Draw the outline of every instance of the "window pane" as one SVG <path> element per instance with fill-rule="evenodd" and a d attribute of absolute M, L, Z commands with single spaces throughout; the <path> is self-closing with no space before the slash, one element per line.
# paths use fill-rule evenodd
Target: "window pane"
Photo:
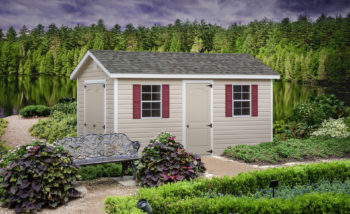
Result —
<path fill-rule="evenodd" d="M 142 110 L 142 117 L 151 117 L 151 110 Z"/>
<path fill-rule="evenodd" d="M 242 107 L 245 108 L 250 108 L 250 102 L 248 101 L 249 102 L 246 101 L 244 102 L 242 102 Z"/>
<path fill-rule="evenodd" d="M 239 85 L 234 85 L 233 89 L 234 87 L 234 92 L 241 92 L 241 86 Z"/>
<path fill-rule="evenodd" d="M 243 87 L 242 85 L 242 90 L 243 88 L 242 92 L 250 92 L 250 88 L 249 90 L 250 86 L 248 85 L 244 85 Z"/>
<path fill-rule="evenodd" d="M 160 92 L 160 85 L 152 85 L 152 92 Z"/>
<path fill-rule="evenodd" d="M 152 108 L 153 110 L 160 109 L 160 102 L 153 102 L 152 104 Z"/>
<path fill-rule="evenodd" d="M 143 101 L 147 100 L 151 100 L 151 93 L 142 93 L 142 99 Z"/>
<path fill-rule="evenodd" d="M 155 100 L 160 100 L 160 93 L 152 93 L 152 98 L 153 102 Z"/>
<path fill-rule="evenodd" d="M 151 85 L 142 85 L 142 92 L 151 92 Z"/>
<path fill-rule="evenodd" d="M 243 97 L 241 97 L 241 93 L 234 93 L 234 100 L 239 100 Z"/>
<path fill-rule="evenodd" d="M 142 105 L 142 109 L 151 109 L 151 103 L 147 102 L 143 102 Z"/>
<path fill-rule="evenodd" d="M 152 117 L 160 117 L 160 110 L 152 110 Z"/>
<path fill-rule="evenodd" d="M 234 108 L 241 108 L 241 102 L 234 102 Z"/>
<path fill-rule="evenodd" d="M 246 108 L 242 109 L 242 115 L 250 115 L 250 109 L 249 108 Z"/>
<path fill-rule="evenodd" d="M 247 100 L 251 99 L 250 98 L 250 94 L 248 93 L 242 93 L 243 97 L 242 99 Z"/>
<path fill-rule="evenodd" d="M 241 115 L 241 109 L 234 109 L 234 115 Z"/>

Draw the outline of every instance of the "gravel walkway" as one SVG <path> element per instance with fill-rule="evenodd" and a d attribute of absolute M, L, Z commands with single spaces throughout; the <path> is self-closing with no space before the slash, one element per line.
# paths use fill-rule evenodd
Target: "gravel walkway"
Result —
<path fill-rule="evenodd" d="M 1 137 L 1 141 L 6 141 L 6 144 L 11 147 L 15 147 L 19 145 L 23 145 L 27 144 L 32 140 L 38 139 L 32 136 L 31 136 L 28 130 L 29 128 L 39 120 L 39 118 L 32 118 L 26 119 L 22 117 L 19 115 L 13 115 L 5 118 L 8 122 L 5 131 Z"/>

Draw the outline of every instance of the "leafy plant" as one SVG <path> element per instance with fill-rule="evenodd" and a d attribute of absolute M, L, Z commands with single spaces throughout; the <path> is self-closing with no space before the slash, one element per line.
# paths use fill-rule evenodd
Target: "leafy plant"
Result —
<path fill-rule="evenodd" d="M 77 132 L 77 115 L 75 114 L 65 114 L 59 111 L 55 111 L 50 117 L 43 119 L 41 119 L 29 129 L 30 132 L 32 136 L 35 136 L 39 138 L 44 139 L 51 143 L 59 139 L 66 137 L 73 136 L 71 137 L 76 136 Z"/>
<path fill-rule="evenodd" d="M 2 118 L 0 118 L 0 138 L 4 132 L 6 127 L 7 127 L 7 120 L 6 120 Z"/>
<path fill-rule="evenodd" d="M 168 133 L 161 133 L 156 139 L 152 140 L 148 146 L 143 150 L 141 159 L 137 168 L 139 180 L 142 186 L 150 187 L 157 186 L 164 183 L 174 182 L 192 179 L 198 177 L 200 173 L 206 171 L 199 155 L 195 155 L 191 153 L 187 153 L 184 148 L 183 145 L 175 141 L 175 137 Z"/>
<path fill-rule="evenodd" d="M 322 123 L 320 128 L 319 128 L 310 135 L 317 136 L 325 136 L 342 138 L 349 137 L 350 135 L 349 127 L 344 123 L 344 118 L 335 119 L 331 118 L 328 120 L 327 120 Z"/>
<path fill-rule="evenodd" d="M 63 148 L 44 143 L 37 141 L 35 141 L 27 145 L 17 148 L 17 150 L 9 154 L 8 160 L 11 160 L 9 165 L 2 171 L 3 180 L 2 187 L 5 188 L 6 192 L 3 198 L 8 204 L 8 208 L 14 208 L 16 213 L 28 212 L 41 210 L 43 206 L 47 205 L 54 208 L 62 203 L 66 203 L 70 197 L 79 197 L 79 192 L 75 190 L 73 184 L 78 178 L 77 174 L 78 169 L 73 163 L 71 158 Z"/>
<path fill-rule="evenodd" d="M 46 116 L 50 115 L 50 108 L 44 105 L 30 105 L 23 108 L 18 113 L 24 117 L 31 117 L 38 116 L 38 117 L 42 116 Z"/>
<path fill-rule="evenodd" d="M 67 114 L 76 114 L 77 112 L 77 102 L 61 102 L 56 104 L 50 108 L 52 114 L 55 111 L 59 111 L 64 113 Z"/>
<path fill-rule="evenodd" d="M 306 139 L 300 139 L 278 140 L 276 139 L 272 142 L 268 142 L 255 145 L 244 145 L 230 146 L 224 150 L 224 156 L 235 159 L 242 160 L 245 162 L 272 163 L 277 163 L 284 162 L 288 160 L 308 160 L 316 158 L 338 157 L 338 158 L 347 156 L 350 152 L 350 137 L 339 139 L 335 138 L 323 137 L 313 137 Z"/>
<path fill-rule="evenodd" d="M 58 104 L 65 103 L 69 103 L 76 102 L 76 99 L 71 97 L 62 97 L 64 98 L 60 98 L 57 103 Z"/>

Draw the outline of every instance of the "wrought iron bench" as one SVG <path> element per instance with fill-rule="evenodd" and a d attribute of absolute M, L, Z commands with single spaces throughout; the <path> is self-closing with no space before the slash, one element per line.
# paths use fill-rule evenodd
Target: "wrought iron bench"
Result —
<path fill-rule="evenodd" d="M 134 178 L 136 178 L 136 167 L 134 161 L 139 159 L 138 156 L 138 151 L 140 147 L 140 143 L 137 141 L 131 141 L 125 134 L 121 133 L 116 133 L 114 134 L 90 134 L 77 137 L 65 138 L 55 141 L 56 144 L 64 147 L 73 157 L 73 161 L 76 165 L 80 166 L 93 165 L 105 163 L 120 162 L 122 163 L 122 172 L 121 177 L 123 177 L 126 169 L 130 166 L 134 173 Z"/>

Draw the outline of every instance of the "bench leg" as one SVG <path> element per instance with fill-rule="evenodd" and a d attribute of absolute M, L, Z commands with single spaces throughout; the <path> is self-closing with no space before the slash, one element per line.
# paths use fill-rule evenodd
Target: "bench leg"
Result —
<path fill-rule="evenodd" d="M 137 171 L 136 166 L 133 160 L 131 163 L 131 167 L 133 172 L 133 176 L 136 181 L 137 178 Z"/>
<path fill-rule="evenodd" d="M 129 169 L 128 168 L 128 162 L 122 162 L 122 168 L 121 177 L 122 179 L 125 173 L 125 170 Z"/>

